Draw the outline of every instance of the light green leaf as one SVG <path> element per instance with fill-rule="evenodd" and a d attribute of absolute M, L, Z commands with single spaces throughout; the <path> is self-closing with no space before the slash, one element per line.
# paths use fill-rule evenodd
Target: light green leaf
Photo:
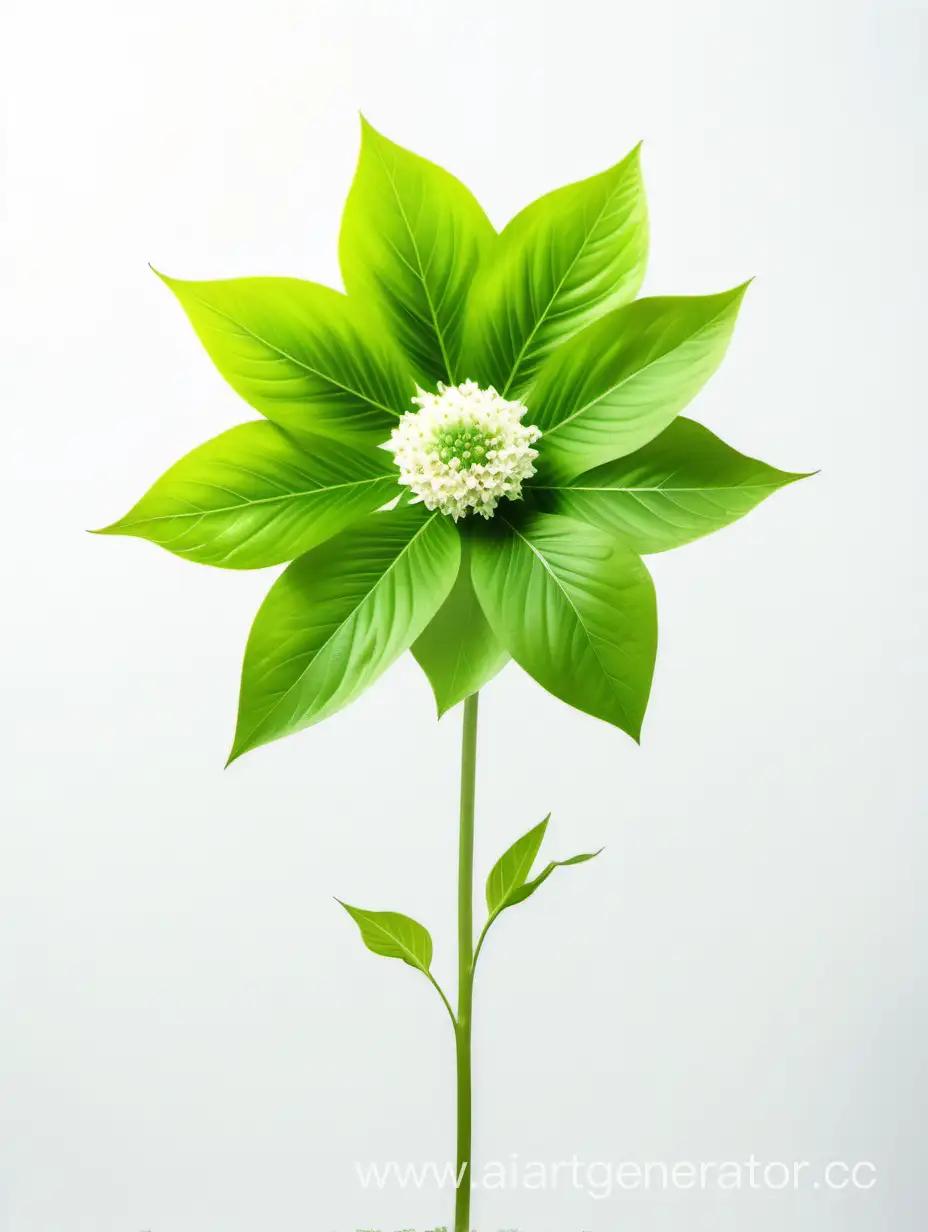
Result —
<path fill-rule="evenodd" d="M 567 518 L 537 513 L 520 519 L 498 509 L 484 534 L 475 540 L 472 572 L 475 590 L 493 631 L 515 660 L 543 687 L 569 705 L 608 722 L 638 739 L 649 695 L 657 644 L 656 605 L 652 581 L 641 559 L 612 535 Z"/>
<path fill-rule="evenodd" d="M 196 332 L 222 376 L 255 409 L 293 434 L 321 435 L 378 445 L 387 439 L 398 418 L 409 409 L 415 389 L 398 353 L 384 338 L 377 321 L 360 305 L 350 302 L 346 296 L 321 285 L 292 278 L 263 277 L 193 282 L 159 276 L 178 298 Z"/>
<path fill-rule="evenodd" d="M 495 864 L 488 877 L 486 887 L 486 899 L 489 912 L 493 916 L 506 907 L 512 894 L 523 887 L 530 873 L 543 841 L 551 814 L 512 845 Z"/>
<path fill-rule="evenodd" d="M 237 728 L 230 762 L 250 749 L 304 729 L 332 715 L 360 695 L 416 639 L 444 601 L 453 584 L 459 564 L 459 537 L 451 519 L 416 506 L 374 515 L 294 561 L 276 582 L 257 614 L 245 652 Z"/>
<path fill-rule="evenodd" d="M 533 895 L 557 868 L 583 863 L 595 858 L 601 851 L 580 854 L 565 860 L 550 862 L 537 877 L 529 881 L 529 876 L 542 844 L 551 815 L 515 842 L 504 854 L 493 868 L 487 880 L 486 891 L 488 918 L 479 939 L 473 962 L 476 966 L 489 930 L 503 911 L 524 901 Z"/>
<path fill-rule="evenodd" d="M 550 862 L 539 875 L 512 893 L 504 907 L 510 907 L 522 902 L 534 894 L 537 890 L 550 876 L 557 868 L 571 866 L 590 861 L 600 855 L 603 849 L 596 852 L 579 854 L 575 856 L 564 860 Z"/>
<path fill-rule="evenodd" d="M 561 482 L 610 460 L 632 453 L 661 433 L 713 375 L 724 356 L 747 284 L 718 295 L 697 297 L 664 297 L 639 300 L 596 322 L 559 349 L 545 364 L 534 387 L 527 419 L 541 429 L 539 468 L 540 482 Z"/>
<path fill-rule="evenodd" d="M 394 337 L 411 362 L 421 382 L 433 385 L 439 380 L 452 384 L 464 378 L 456 370 L 466 296 L 475 271 L 495 232 L 471 192 L 447 171 L 389 141 L 362 119 L 362 145 L 357 171 L 344 211 L 339 247 L 340 263 L 345 287 L 351 296 L 376 304 Z"/>
<path fill-rule="evenodd" d="M 533 487 L 533 498 L 546 510 L 590 523 L 619 536 L 635 551 L 643 554 L 660 552 L 689 543 L 743 517 L 777 489 L 808 476 L 782 471 L 734 450 L 705 427 L 681 415 L 655 439 L 637 451 L 589 471 L 559 487 Z"/>
<path fill-rule="evenodd" d="M 388 454 L 372 447 L 354 447 L 321 437 L 304 439 L 302 447 L 270 422 L 252 422 L 235 427 L 193 450 L 169 469 L 124 517 L 99 533 L 145 538 L 182 557 L 202 564 L 241 569 L 261 568 L 292 560 L 396 497 L 397 473 Z"/>
<path fill-rule="evenodd" d="M 603 314 L 633 299 L 644 278 L 648 245 L 648 222 L 638 147 L 619 163 L 600 175 L 555 190 L 528 206 L 507 225 L 475 280 L 467 309 L 461 375 L 492 385 L 506 396 L 519 396 L 530 386 L 543 360 L 562 342 Z"/>
<path fill-rule="evenodd" d="M 380 956 L 401 960 L 424 974 L 429 975 L 433 951 L 432 938 L 426 928 L 408 916 L 392 912 L 373 912 L 354 907 L 337 900 L 358 925 L 363 942 L 370 951 Z"/>
<path fill-rule="evenodd" d="M 491 629 L 474 592 L 470 574 L 470 557 L 469 536 L 462 530 L 460 568 L 453 588 L 439 611 L 412 647 L 412 652 L 430 682 L 437 704 L 439 717 L 489 682 L 510 659 L 508 652 L 501 646 Z"/>

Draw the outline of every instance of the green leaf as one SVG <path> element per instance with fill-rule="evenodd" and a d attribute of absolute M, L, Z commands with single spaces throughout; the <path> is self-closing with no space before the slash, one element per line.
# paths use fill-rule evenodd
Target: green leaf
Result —
<path fill-rule="evenodd" d="M 383 337 L 376 320 L 346 296 L 321 285 L 292 278 L 265 277 L 193 282 L 159 276 L 177 297 L 219 372 L 245 401 L 269 419 L 293 433 L 332 436 L 339 439 L 379 444 L 386 440 L 399 417 L 409 409 L 415 389 L 398 353 Z"/>
<path fill-rule="evenodd" d="M 510 907 L 522 902 L 534 894 L 537 890 L 550 876 L 557 868 L 571 866 L 590 861 L 600 855 L 603 849 L 596 852 L 579 854 L 573 857 L 560 861 L 550 862 L 538 876 L 515 891 L 504 905 L 504 907 Z"/>
<path fill-rule="evenodd" d="M 372 912 L 348 905 L 340 900 L 336 900 L 358 924 L 363 942 L 370 951 L 380 956 L 401 960 L 424 974 L 429 975 L 433 951 L 432 938 L 426 928 L 408 916 L 392 912 Z"/>
<path fill-rule="evenodd" d="M 374 515 L 294 561 L 275 583 L 258 612 L 245 651 L 237 728 L 230 762 L 248 750 L 303 729 L 325 719 L 359 696 L 419 635 L 450 592 L 459 564 L 459 537 L 451 519 L 416 506 Z"/>
<path fill-rule="evenodd" d="M 656 553 L 684 545 L 728 525 L 747 514 L 777 489 L 808 476 L 782 471 L 736 451 L 702 425 L 680 416 L 653 441 L 631 454 L 591 470 L 559 487 L 532 487 L 533 498 L 543 509 L 587 522 L 619 536 L 637 553 Z"/>
<path fill-rule="evenodd" d="M 698 297 L 664 297 L 639 300 L 603 318 L 561 347 L 546 363 L 533 390 L 527 421 L 541 428 L 539 482 L 561 482 L 605 462 L 632 453 L 662 432 L 712 376 L 724 356 L 747 284 L 718 295 Z"/>
<path fill-rule="evenodd" d="M 488 877 L 486 887 L 486 899 L 489 912 L 493 916 L 506 907 L 512 894 L 523 887 L 530 873 L 543 841 L 550 818 L 550 813 L 545 819 L 513 844 L 495 864 Z"/>
<path fill-rule="evenodd" d="M 656 605 L 652 581 L 641 559 L 617 539 L 598 529 L 563 517 L 535 514 L 519 519 L 498 509 L 485 534 L 475 540 L 473 566 L 474 589 L 494 632 L 513 657 L 540 685 L 569 705 L 608 722 L 638 739 L 649 695 L 657 644 Z"/>
<path fill-rule="evenodd" d="M 456 371 L 465 302 L 474 272 L 496 233 L 470 191 L 447 171 L 389 141 L 362 119 L 362 145 L 357 171 L 344 211 L 339 247 L 340 263 L 345 287 L 350 295 L 374 303 L 424 384 L 441 380 L 453 384 L 464 378 Z"/>
<path fill-rule="evenodd" d="M 429 680 L 437 703 L 439 717 L 489 682 L 510 659 L 508 652 L 502 647 L 492 631 L 474 592 L 470 572 L 469 535 L 462 529 L 460 566 L 454 586 L 439 611 L 412 647 L 412 653 Z"/>
<path fill-rule="evenodd" d="M 507 225 L 474 282 L 467 310 L 461 374 L 492 385 L 506 396 L 519 396 L 531 384 L 543 360 L 565 340 L 603 314 L 633 299 L 644 278 L 648 245 L 648 222 L 638 147 L 617 165 L 594 177 L 555 190 L 528 206 Z"/>
<path fill-rule="evenodd" d="M 386 452 L 368 447 L 356 448 L 321 437 L 306 439 L 302 447 L 270 422 L 252 422 L 235 427 L 193 450 L 169 469 L 124 517 L 99 533 L 145 538 L 182 557 L 203 564 L 240 569 L 262 568 L 294 559 L 390 501 L 397 494 L 397 472 Z"/>
<path fill-rule="evenodd" d="M 479 939 L 474 959 L 476 965 L 489 930 L 503 911 L 530 898 L 557 868 L 583 863 L 595 858 L 601 851 L 580 854 L 565 860 L 550 862 L 539 875 L 530 881 L 528 879 L 544 838 L 550 816 L 515 842 L 504 854 L 493 868 L 487 880 L 486 891 L 488 918 Z"/>

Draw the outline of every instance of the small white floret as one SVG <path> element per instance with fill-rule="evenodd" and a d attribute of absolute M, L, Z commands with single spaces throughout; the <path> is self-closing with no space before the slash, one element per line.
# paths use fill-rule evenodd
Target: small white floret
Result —
<path fill-rule="evenodd" d="M 474 381 L 467 381 L 451 388 L 439 383 L 435 395 L 420 389 L 412 401 L 421 409 L 404 414 L 385 447 L 393 452 L 400 474 L 400 479 L 428 509 L 450 514 L 456 520 L 472 511 L 489 519 L 501 498 L 520 499 L 523 481 L 534 475 L 537 450 L 531 447 L 541 434 L 539 428 L 521 423 L 527 408 L 519 401 L 506 401 L 493 388 L 481 389 Z"/>

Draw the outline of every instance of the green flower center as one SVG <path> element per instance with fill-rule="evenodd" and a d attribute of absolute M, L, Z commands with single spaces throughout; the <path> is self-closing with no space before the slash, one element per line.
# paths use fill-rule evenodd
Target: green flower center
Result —
<path fill-rule="evenodd" d="M 444 425 L 436 432 L 434 440 L 434 449 L 441 461 L 450 465 L 453 459 L 457 459 L 459 465 L 456 469 L 465 470 L 477 464 L 486 464 L 488 452 L 498 449 L 502 443 L 501 437 L 488 435 L 465 422 L 459 422 L 456 424 Z"/>

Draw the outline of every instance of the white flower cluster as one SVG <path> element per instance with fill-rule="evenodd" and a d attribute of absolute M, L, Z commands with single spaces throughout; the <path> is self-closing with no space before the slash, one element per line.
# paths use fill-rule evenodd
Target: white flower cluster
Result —
<path fill-rule="evenodd" d="M 451 388 L 439 383 L 436 395 L 420 390 L 412 401 L 421 409 L 405 413 L 384 447 L 393 452 L 400 471 L 400 483 L 409 487 L 428 509 L 450 514 L 456 520 L 472 511 L 489 519 L 501 498 L 520 499 L 523 480 L 535 474 L 534 460 L 538 455 L 532 444 L 542 435 L 538 427 L 522 425 L 521 420 L 527 409 L 520 401 L 507 401 L 492 388 L 485 390 L 470 380 Z"/>

